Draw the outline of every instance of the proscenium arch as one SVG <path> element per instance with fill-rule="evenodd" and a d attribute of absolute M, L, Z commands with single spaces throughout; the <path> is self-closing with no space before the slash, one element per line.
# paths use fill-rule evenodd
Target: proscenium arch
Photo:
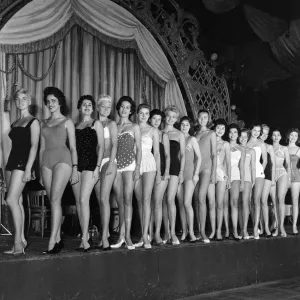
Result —
<path fill-rule="evenodd" d="M 229 121 L 230 119 L 230 104 L 229 95 L 225 79 L 217 76 L 214 71 L 205 60 L 203 53 L 198 46 L 198 23 L 194 16 L 181 10 L 175 1 L 171 0 L 166 0 L 168 9 L 151 0 L 142 0 L 138 1 L 128 0 L 110 0 L 126 9 L 138 19 L 150 32 L 159 44 L 166 56 L 170 64 L 175 75 L 181 91 L 186 109 L 190 117 L 196 118 L 196 113 L 200 107 L 204 107 L 210 110 L 213 118 L 222 117 Z M 12 16 L 26 5 L 33 0 L 6 0 L 4 4 L 0 4 L 0 31 Z M 170 3 L 172 8 L 170 10 Z"/>

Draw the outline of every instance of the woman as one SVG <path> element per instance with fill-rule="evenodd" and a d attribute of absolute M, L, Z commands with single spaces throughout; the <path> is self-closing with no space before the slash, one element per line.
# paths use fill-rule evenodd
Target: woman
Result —
<path fill-rule="evenodd" d="M 15 121 L 11 126 L 11 131 L 9 132 L 9 136 L 12 141 L 12 147 L 6 167 L 7 193 L 6 200 L 12 214 L 14 225 L 14 245 L 11 250 L 6 251 L 3 253 L 8 254 L 17 255 L 25 253 L 24 249 L 26 248 L 27 244 L 24 234 L 24 227 L 25 217 L 23 204 L 22 192 L 27 182 L 31 180 L 32 167 L 36 157 L 39 142 L 40 126 L 38 120 L 36 119 L 30 114 L 29 109 L 31 102 L 31 94 L 25 89 L 22 88 L 17 90 L 14 96 L 15 103 L 17 108 L 20 112 L 20 118 Z"/>
<path fill-rule="evenodd" d="M 169 105 L 165 110 L 166 119 L 165 122 L 165 129 L 162 131 L 168 135 L 170 142 L 170 159 L 171 157 L 170 166 L 170 178 L 168 184 L 166 196 L 167 207 L 170 226 L 170 233 L 171 239 L 168 241 L 174 245 L 179 245 L 180 243 L 175 233 L 176 212 L 175 199 L 178 188 L 178 185 L 182 184 L 184 179 L 183 175 L 185 163 L 185 138 L 182 132 L 176 129 L 174 125 L 177 121 L 180 114 L 178 108 L 174 105 Z"/>
<path fill-rule="evenodd" d="M 164 244 L 160 234 L 162 219 L 162 204 L 163 200 L 170 176 L 169 174 L 170 164 L 170 142 L 167 134 L 162 132 L 163 131 L 158 130 L 159 138 L 160 167 L 161 173 L 161 182 L 153 187 L 152 198 L 154 210 L 153 216 L 154 214 L 155 231 L 154 236 L 153 245 L 160 246 Z M 150 112 L 150 123 L 154 128 L 159 129 L 160 126 L 165 117 L 165 113 L 157 109 L 155 109 Z M 166 212 L 165 232 L 168 234 L 169 228 L 168 230 L 167 214 Z"/>
<path fill-rule="evenodd" d="M 58 254 L 64 246 L 60 234 L 62 214 L 61 199 L 69 179 L 72 185 L 78 182 L 78 166 L 75 136 L 75 128 L 72 120 L 61 114 L 64 110 L 66 103 L 65 97 L 62 91 L 55 87 L 47 87 L 44 91 L 44 102 L 48 109 L 51 115 L 48 119 L 41 122 L 41 141 L 40 150 L 42 183 L 46 190 L 51 206 L 51 233 L 47 251 L 43 252 L 49 254 Z M 68 139 L 69 148 L 65 145 Z"/>
<path fill-rule="evenodd" d="M 140 178 L 136 181 L 134 190 L 137 201 L 142 230 L 142 240 L 138 243 L 133 245 L 136 247 L 140 247 L 144 244 L 144 248 L 149 249 L 152 247 L 148 238 L 148 233 L 150 221 L 151 209 L 151 196 L 154 184 L 156 185 L 160 184 L 161 180 L 160 160 L 159 145 L 159 135 L 158 130 L 147 123 L 150 116 L 150 108 L 148 104 L 139 104 L 137 111 L 139 124 L 141 135 L 141 142 L 142 156 L 140 170 Z M 152 147 L 153 149 L 153 155 L 152 152 Z"/>
<path fill-rule="evenodd" d="M 183 184 L 179 185 L 177 195 L 179 206 L 180 217 L 183 230 L 183 234 L 181 238 L 182 241 L 186 240 L 187 234 L 187 229 L 186 222 L 188 225 L 188 231 L 191 243 L 193 243 L 197 240 L 194 234 L 194 214 L 192 206 L 192 199 L 194 190 L 199 180 L 199 174 L 201 163 L 201 156 L 199 146 L 195 137 L 191 136 L 189 132 L 192 126 L 192 122 L 190 118 L 185 116 L 180 121 L 180 131 L 184 134 L 185 140 L 185 156 L 184 179 Z"/>
<path fill-rule="evenodd" d="M 119 210 L 119 222 L 120 234 L 118 242 L 110 247 L 113 248 L 120 248 L 124 242 L 129 251 L 135 249 L 130 236 L 132 216 L 132 199 L 134 184 L 140 177 L 141 155 L 141 136 L 140 129 L 138 125 L 130 121 L 131 116 L 134 115 L 136 108 L 134 101 L 128 96 L 122 96 L 119 100 L 116 106 L 116 109 L 120 118 L 119 122 L 117 123 L 118 135 L 118 143 L 116 159 L 117 159 L 117 174 L 113 186 Z M 124 231 L 125 233 L 125 240 L 124 237 Z"/>
<path fill-rule="evenodd" d="M 200 148 L 202 159 L 199 176 L 199 181 L 197 186 L 195 192 L 198 197 L 198 202 L 199 212 L 200 234 L 204 243 L 210 243 L 210 241 L 206 235 L 205 230 L 207 211 L 206 202 L 206 198 L 208 191 L 209 184 L 215 184 L 216 180 L 216 168 L 217 164 L 216 145 L 217 145 L 215 132 L 209 129 L 208 125 L 210 122 L 210 114 L 208 110 L 202 109 L 198 111 L 198 117 L 199 129 L 196 135 L 197 140 Z M 215 214 L 215 203 L 209 203 L 210 210 Z"/>
<path fill-rule="evenodd" d="M 262 134 L 260 138 L 265 144 L 266 149 L 267 153 L 267 163 L 264 171 L 265 175 L 265 180 L 263 188 L 261 201 L 263 217 L 263 221 L 265 233 L 268 238 L 272 236 L 269 227 L 269 215 L 268 198 L 270 194 L 273 202 L 273 206 L 276 207 L 276 200 L 272 193 L 270 193 L 271 189 L 275 184 L 275 171 L 274 154 L 273 147 L 265 142 L 267 139 L 269 134 L 270 128 L 268 125 L 264 124 L 262 126 Z M 278 224 L 277 212 L 274 209 L 275 223 Z M 263 227 L 262 230 L 263 232 Z"/>
<path fill-rule="evenodd" d="M 284 226 L 285 208 L 285 198 L 287 191 L 291 184 L 291 175 L 290 158 L 289 153 L 287 147 L 280 145 L 281 133 L 279 129 L 272 130 L 272 136 L 273 146 L 275 161 L 275 175 L 277 203 L 278 225 L 273 236 L 277 236 L 280 230 L 282 238 L 287 236 Z"/>
<path fill-rule="evenodd" d="M 216 241 L 222 241 L 222 236 L 221 232 L 222 226 L 223 221 L 224 201 L 226 190 L 230 189 L 231 185 L 231 180 L 230 182 L 231 175 L 230 152 L 230 148 L 229 143 L 222 139 L 225 133 L 227 128 L 227 122 L 223 119 L 217 119 L 214 123 L 214 129 L 216 136 L 217 143 L 216 150 L 217 156 L 216 179 L 216 185 L 210 185 L 208 192 L 208 198 L 215 199 L 216 203 L 217 218 Z"/>
<path fill-rule="evenodd" d="M 238 235 L 237 229 L 238 217 L 238 201 L 240 192 L 243 192 L 244 188 L 244 178 L 245 172 L 244 168 L 245 160 L 245 150 L 242 146 L 237 144 L 237 141 L 240 134 L 240 130 L 237 124 L 231 124 L 229 127 L 229 139 L 231 159 L 231 185 L 230 192 L 229 198 L 230 196 L 231 217 L 233 230 L 233 240 L 239 241 L 242 237 Z"/>
<path fill-rule="evenodd" d="M 247 143 L 250 137 L 250 131 L 247 129 L 242 129 L 239 139 L 240 144 L 244 147 L 245 151 L 244 177 L 244 188 L 241 194 L 242 204 L 239 209 L 240 213 L 240 224 L 241 236 L 246 240 L 250 238 L 248 231 L 248 223 L 250 210 L 251 198 L 251 191 L 253 187 L 255 181 L 256 173 L 256 165 L 255 167 L 256 157 L 255 150 L 251 149 L 247 147 Z"/>
<path fill-rule="evenodd" d="M 251 127 L 251 134 L 250 139 L 247 144 L 247 147 L 252 149 L 255 151 L 256 163 L 255 162 L 256 170 L 255 181 L 252 193 L 253 197 L 254 211 L 254 239 L 259 239 L 258 227 L 260 218 L 260 204 L 264 183 L 265 173 L 264 175 L 264 170 L 267 163 L 267 153 L 265 145 L 259 138 L 262 132 L 262 127 L 259 123 L 254 123 Z M 260 159 L 262 158 L 263 163 L 261 165 Z"/>
<path fill-rule="evenodd" d="M 81 122 L 75 125 L 76 147 L 78 158 L 78 166 L 77 168 L 79 177 L 79 181 L 75 184 L 72 185 L 73 192 L 76 200 L 76 205 L 82 232 L 82 240 L 78 250 L 83 249 L 85 253 L 91 249 L 88 232 L 90 216 L 90 204 L 89 202 L 91 193 L 95 185 L 99 178 L 99 174 L 103 153 L 104 140 L 103 135 L 103 128 L 101 123 L 91 117 L 92 114 L 95 109 L 95 101 L 91 95 L 82 95 L 78 101 L 77 108 L 80 112 Z"/>
<path fill-rule="evenodd" d="M 300 149 L 296 144 L 299 140 L 299 130 L 295 128 L 289 130 L 287 137 L 288 145 L 288 149 L 290 157 L 291 169 L 291 189 L 292 207 L 293 229 L 293 235 L 297 235 L 298 234 L 297 225 L 299 206 L 299 202 L 300 182 L 300 176 L 299 165 L 300 153 L 299 149 Z"/>
<path fill-rule="evenodd" d="M 102 162 L 100 168 L 100 178 L 95 186 L 95 191 L 98 202 L 99 203 L 101 219 L 102 231 L 102 237 L 101 241 L 99 245 L 102 249 L 104 251 L 110 250 L 111 248 L 108 241 L 109 231 L 110 209 L 110 195 L 113 183 L 115 179 L 117 171 L 116 159 L 118 131 L 116 123 L 108 118 L 111 112 L 111 106 L 112 100 L 111 96 L 102 94 L 104 95 L 99 95 L 97 102 L 97 109 L 99 113 L 99 119 L 101 123 L 104 130 L 104 150 Z"/>

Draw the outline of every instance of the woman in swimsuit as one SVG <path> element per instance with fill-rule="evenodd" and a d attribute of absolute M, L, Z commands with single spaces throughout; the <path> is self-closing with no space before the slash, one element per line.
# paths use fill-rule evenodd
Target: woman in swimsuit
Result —
<path fill-rule="evenodd" d="M 210 185 L 208 192 L 208 198 L 215 199 L 216 203 L 217 224 L 216 235 L 216 241 L 222 241 L 222 236 L 221 232 L 223 220 L 224 205 L 224 201 L 226 190 L 230 189 L 231 185 L 231 180 L 230 182 L 231 174 L 230 151 L 229 143 L 222 139 L 225 133 L 227 128 L 227 122 L 223 119 L 217 119 L 214 123 L 214 130 L 216 134 L 217 146 L 217 157 L 216 180 L 216 185 Z M 213 190 L 211 186 L 215 187 Z"/>
<path fill-rule="evenodd" d="M 91 193 L 95 185 L 99 178 L 99 172 L 101 165 L 104 145 L 103 130 L 102 124 L 97 120 L 93 119 L 91 115 L 95 109 L 95 101 L 91 95 L 84 95 L 78 100 L 77 109 L 79 110 L 81 117 L 81 122 L 75 125 L 76 147 L 78 158 L 78 168 L 79 181 L 75 184 L 72 185 L 73 192 L 75 197 L 77 210 L 82 232 L 82 240 L 80 246 L 75 250 L 82 250 L 87 253 L 91 248 L 88 231 L 90 216 L 90 204 L 89 202 Z"/>
<path fill-rule="evenodd" d="M 262 126 L 262 134 L 260 138 L 265 144 L 266 149 L 267 153 L 267 164 L 264 171 L 265 175 L 265 180 L 262 195 L 261 201 L 263 218 L 264 229 L 267 237 L 272 237 L 269 227 L 269 215 L 268 198 L 270 194 L 272 199 L 273 207 L 276 207 L 276 200 L 273 193 L 271 193 L 271 187 L 275 185 L 275 172 L 274 153 L 272 145 L 268 144 L 265 142 L 267 139 L 269 134 L 270 128 L 268 125 L 264 124 Z M 278 224 L 277 215 L 276 209 L 275 211 L 274 209 L 275 223 Z M 263 232 L 263 228 L 261 226 L 262 230 Z"/>
<path fill-rule="evenodd" d="M 183 231 L 183 236 L 182 234 L 181 241 L 186 240 L 187 234 L 187 228 L 186 224 L 188 224 L 188 231 L 190 239 L 189 241 L 193 243 L 197 240 L 194 234 L 194 214 L 192 206 L 192 199 L 194 190 L 199 180 L 199 172 L 201 164 L 201 156 L 199 146 L 195 137 L 191 136 L 189 132 L 192 127 L 192 120 L 188 117 L 184 116 L 180 121 L 180 131 L 184 134 L 185 138 L 185 159 L 184 176 L 184 180 L 183 184 L 178 187 L 177 197 L 179 206 L 180 217 Z"/>
<path fill-rule="evenodd" d="M 289 130 L 287 135 L 288 149 L 290 157 L 291 169 L 291 190 L 292 206 L 293 230 L 293 234 L 296 235 L 298 234 L 297 225 L 299 207 L 299 203 L 300 181 L 300 172 L 299 167 L 300 153 L 299 149 L 300 149 L 296 144 L 298 143 L 299 139 L 299 130 L 295 128 Z"/>
<path fill-rule="evenodd" d="M 237 140 L 240 134 L 240 130 L 237 124 L 231 124 L 229 127 L 229 139 L 231 159 L 231 179 L 230 198 L 231 216 L 233 231 L 233 236 L 234 240 L 239 241 L 242 237 L 238 235 L 237 229 L 238 217 L 238 201 L 240 192 L 243 192 L 244 188 L 244 179 L 245 171 L 244 167 L 245 163 L 245 150 L 243 146 L 237 144 Z"/>
<path fill-rule="evenodd" d="M 291 175 L 290 158 L 287 146 L 281 146 L 280 143 L 281 138 L 281 134 L 279 129 L 272 130 L 272 137 L 275 161 L 275 171 L 276 193 L 277 203 L 278 225 L 273 236 L 278 236 L 278 230 L 280 230 L 282 238 L 287 236 L 284 226 L 285 208 L 285 197 L 288 189 L 291 185 Z M 275 186 L 274 191 L 275 193 Z"/>
<path fill-rule="evenodd" d="M 256 157 L 255 150 L 247 147 L 247 143 L 250 137 L 250 130 L 246 129 L 242 129 L 239 139 L 240 144 L 244 147 L 245 151 L 244 179 L 244 189 L 241 194 L 242 205 L 239 206 L 239 221 L 241 233 L 240 234 L 245 240 L 250 238 L 248 231 L 248 224 L 250 208 L 251 200 L 251 192 L 255 182 L 256 172 Z"/>
<path fill-rule="evenodd" d="M 167 134 L 159 130 L 158 132 L 159 136 L 159 144 L 161 171 L 161 182 L 154 186 L 152 194 L 153 207 L 154 211 L 153 216 L 154 216 L 155 230 L 153 245 L 159 246 L 163 244 L 163 240 L 161 238 L 160 233 L 163 213 L 162 209 L 163 209 L 162 205 L 166 189 L 168 185 L 168 181 L 170 177 L 169 173 L 170 165 L 170 142 Z M 150 123 L 154 128 L 159 129 L 160 126 L 165 117 L 165 113 L 157 109 L 155 109 L 150 112 Z M 164 224 L 166 235 L 169 231 L 168 227 L 167 206 L 164 200 Z"/>
<path fill-rule="evenodd" d="M 217 145 L 215 132 L 211 130 L 207 127 L 210 122 L 210 114 L 206 109 L 201 109 L 198 113 L 198 122 L 200 126 L 199 130 L 195 136 L 199 144 L 202 159 L 201 164 L 199 177 L 199 181 L 195 190 L 196 195 L 198 204 L 195 206 L 199 208 L 198 220 L 200 227 L 200 234 L 204 243 L 209 243 L 210 241 L 207 237 L 205 232 L 206 218 L 207 215 L 206 198 L 208 190 L 210 184 L 214 185 L 216 181 L 216 176 L 217 158 L 216 149 Z M 215 223 L 215 203 L 209 203 L 209 207 L 212 223 Z"/>
<path fill-rule="evenodd" d="M 251 127 L 251 134 L 250 139 L 247 144 L 247 147 L 255 150 L 256 156 L 255 154 L 256 160 L 256 173 L 255 182 L 252 193 L 253 197 L 254 211 L 254 239 L 259 239 L 258 227 L 260 218 L 260 204 L 264 182 L 264 169 L 267 163 L 267 153 L 265 145 L 259 138 L 262 132 L 262 125 L 255 123 Z M 261 156 L 263 161 L 262 165 L 260 162 Z"/>
<path fill-rule="evenodd" d="M 64 246 L 60 234 L 62 215 L 61 199 L 66 186 L 69 180 L 73 184 L 77 183 L 79 179 L 77 167 L 78 165 L 75 136 L 75 128 L 72 120 L 64 116 L 61 111 L 65 108 L 66 102 L 64 94 L 57 87 L 47 87 L 44 91 L 44 102 L 52 115 L 41 123 L 41 141 L 40 150 L 42 183 L 46 190 L 51 206 L 51 233 L 47 251 L 43 252 L 49 254 L 58 254 Z M 65 145 L 68 139 L 69 148 Z"/>
<path fill-rule="evenodd" d="M 174 245 L 179 245 L 180 243 L 175 233 L 176 212 L 175 199 L 178 188 L 178 185 L 182 184 L 184 180 L 185 153 L 185 138 L 183 133 L 175 128 L 174 129 L 174 125 L 178 119 L 180 113 L 178 109 L 175 105 L 169 105 L 165 110 L 166 119 L 165 122 L 165 129 L 162 131 L 168 135 L 170 142 L 170 155 L 171 159 L 170 166 L 170 177 L 167 189 L 166 198 L 168 213 L 169 220 L 170 224 L 170 231 L 171 239 L 172 240 L 168 241 Z"/>
<path fill-rule="evenodd" d="M 138 243 L 134 244 L 135 247 L 140 247 L 144 245 L 144 248 L 149 249 L 152 247 L 148 238 L 151 210 L 151 196 L 154 185 L 160 184 L 161 180 L 160 160 L 159 145 L 159 135 L 158 130 L 147 123 L 150 116 L 150 108 L 148 104 L 139 104 L 137 111 L 139 124 L 141 135 L 142 156 L 140 170 L 140 178 L 136 181 L 134 190 L 138 205 L 140 219 L 142 230 L 142 240 Z M 153 155 L 152 152 L 152 147 L 153 149 Z"/>
<path fill-rule="evenodd" d="M 135 249 L 130 236 L 132 216 L 132 199 L 134 184 L 140 177 L 141 157 L 142 157 L 141 148 L 141 136 L 140 129 L 138 125 L 130 121 L 131 116 L 134 115 L 136 108 L 134 101 L 128 96 L 122 96 L 119 100 L 116 106 L 116 109 L 120 118 L 119 122 L 117 123 L 118 135 L 118 143 L 116 159 L 117 159 L 117 174 L 113 186 L 116 199 L 118 204 L 119 212 L 119 220 L 120 234 L 118 242 L 110 247 L 113 248 L 120 248 L 124 242 L 128 250 L 132 250 Z"/>
<path fill-rule="evenodd" d="M 31 95 L 27 90 L 22 88 L 16 91 L 14 98 L 16 106 L 20 112 L 20 118 L 15 121 L 11 126 L 11 131 L 9 132 L 9 136 L 12 141 L 12 147 L 6 167 L 7 193 L 6 200 L 12 214 L 14 225 L 14 245 L 11 249 L 3 253 L 15 255 L 26 253 L 24 251 L 27 245 L 24 234 L 24 227 L 25 217 L 23 204 L 22 192 L 27 182 L 31 180 L 32 167 L 36 157 L 39 142 L 40 126 L 38 120 L 33 117 L 29 112 L 29 107 L 31 103 Z"/>
<path fill-rule="evenodd" d="M 110 195 L 113 183 L 115 179 L 117 171 L 116 159 L 117 147 L 118 131 L 117 127 L 116 122 L 108 118 L 111 112 L 111 106 L 112 100 L 111 96 L 102 94 L 104 95 L 99 95 L 97 102 L 97 109 L 99 113 L 99 119 L 103 127 L 104 133 L 104 152 L 102 162 L 100 166 L 100 178 L 95 186 L 95 191 L 98 202 L 99 203 L 101 220 L 102 230 L 102 238 L 99 247 L 102 247 L 103 252 L 111 249 L 108 241 L 109 231 L 110 209 Z"/>

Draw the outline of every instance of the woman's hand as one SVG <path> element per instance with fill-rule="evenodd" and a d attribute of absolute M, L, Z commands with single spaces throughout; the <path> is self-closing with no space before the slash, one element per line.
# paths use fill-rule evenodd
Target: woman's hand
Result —
<path fill-rule="evenodd" d="M 196 186 L 199 180 L 199 175 L 198 174 L 194 174 L 192 180 L 194 184 L 194 186 Z"/>
<path fill-rule="evenodd" d="M 113 166 L 112 167 L 113 162 L 109 161 L 108 164 L 107 169 L 106 167 L 105 177 L 106 177 L 112 174 L 112 170 Z"/>
<path fill-rule="evenodd" d="M 291 178 L 288 178 L 288 188 L 291 188 Z"/>
<path fill-rule="evenodd" d="M 77 168 L 74 168 L 73 167 L 71 176 L 70 181 L 71 185 L 75 184 L 79 182 L 79 177 Z"/>
<path fill-rule="evenodd" d="M 213 173 L 212 172 L 210 180 L 210 184 L 215 184 L 216 182 L 216 175 L 217 174 Z"/>
<path fill-rule="evenodd" d="M 170 177 L 169 173 L 165 173 L 163 177 L 162 178 L 163 181 L 171 179 L 170 178 Z"/>
<path fill-rule="evenodd" d="M 99 173 L 100 167 L 98 166 L 96 166 L 95 170 L 93 172 L 92 177 L 93 181 L 96 181 L 97 182 L 99 178 Z"/>
<path fill-rule="evenodd" d="M 140 179 L 140 166 L 138 165 L 136 165 L 136 167 L 133 173 L 133 180 L 136 181 Z"/>
<path fill-rule="evenodd" d="M 241 181 L 240 188 L 240 192 L 243 192 L 244 188 L 244 181 Z"/>
<path fill-rule="evenodd" d="M 276 184 L 275 180 L 272 180 L 271 182 L 271 186 L 275 186 Z"/>
<path fill-rule="evenodd" d="M 179 184 L 181 185 L 184 181 L 183 171 L 180 171 L 179 176 Z"/>
<path fill-rule="evenodd" d="M 155 185 L 159 185 L 160 184 L 162 180 L 161 173 L 160 172 L 156 174 L 155 183 Z"/>
<path fill-rule="evenodd" d="M 231 180 L 228 176 L 226 184 L 226 189 L 231 189 Z"/>
<path fill-rule="evenodd" d="M 24 174 L 22 180 L 24 183 L 29 182 L 31 179 L 31 170 L 29 170 L 26 168 L 24 172 Z"/>

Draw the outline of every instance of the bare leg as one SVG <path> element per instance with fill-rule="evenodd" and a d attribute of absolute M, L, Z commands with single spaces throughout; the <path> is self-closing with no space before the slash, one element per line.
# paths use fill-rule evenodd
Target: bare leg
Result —
<path fill-rule="evenodd" d="M 277 196 L 276 185 L 272 186 L 271 187 L 270 193 L 271 197 L 273 206 L 273 211 L 276 225 L 275 226 L 275 232 L 271 235 L 275 236 L 278 236 L 279 224 L 278 217 L 278 213 Z"/>
<path fill-rule="evenodd" d="M 210 181 L 210 178 L 211 174 L 210 170 L 205 170 L 200 173 L 199 184 L 199 206 L 200 226 L 200 233 L 202 237 L 202 239 L 207 241 L 208 239 L 205 232 L 206 218 L 207 215 L 206 198 Z"/>
<path fill-rule="evenodd" d="M 164 236 L 163 241 L 166 242 L 170 237 L 170 230 L 169 223 L 168 210 L 167 199 L 166 190 L 165 193 L 164 197 L 162 201 L 162 208 L 163 218 L 164 232 Z M 168 183 L 169 185 L 169 180 Z M 167 187 L 166 188 L 167 190 Z"/>
<path fill-rule="evenodd" d="M 178 187 L 178 176 L 172 176 L 174 175 L 170 176 L 170 177 L 167 189 L 167 193 L 166 198 L 168 210 L 168 214 L 170 225 L 170 231 L 172 242 L 176 242 L 177 238 L 175 232 L 176 213 L 175 198 Z"/>
<path fill-rule="evenodd" d="M 200 211 L 199 204 L 199 191 L 200 187 L 199 186 L 199 182 L 198 182 L 195 188 L 192 201 L 194 206 L 194 210 L 196 218 L 196 224 L 198 233 L 197 238 L 201 238 L 200 229 L 200 220 L 199 209 Z"/>
<path fill-rule="evenodd" d="M 141 238 L 140 242 L 142 242 L 143 232 L 143 206 L 142 202 L 143 196 L 143 191 L 142 176 L 144 175 L 141 175 L 139 179 L 135 182 L 134 189 L 135 197 L 137 201 L 139 216 L 141 231 Z"/>
<path fill-rule="evenodd" d="M 248 230 L 248 226 L 249 214 L 250 206 L 249 204 L 251 200 L 251 196 L 252 182 L 244 182 L 244 189 L 242 193 L 242 218 L 243 222 L 242 227 L 242 235 L 244 238 L 248 238 L 249 237 Z"/>
<path fill-rule="evenodd" d="M 229 192 L 227 189 L 225 192 L 224 199 L 223 214 L 224 218 L 225 232 L 225 238 L 228 238 L 230 233 L 229 230 L 229 218 L 228 214 L 229 202 Z"/>
<path fill-rule="evenodd" d="M 223 216 L 224 200 L 226 189 L 226 181 L 218 181 L 216 185 L 216 199 L 217 217 L 217 223 L 216 238 L 220 240 L 221 238 L 222 240 L 221 228 L 222 230 Z"/>
<path fill-rule="evenodd" d="M 254 207 L 254 213 L 255 211 L 254 218 L 254 236 L 256 239 L 259 235 L 258 232 L 258 228 L 260 217 L 260 207 L 261 197 L 265 179 L 263 178 L 257 177 L 255 180 L 254 191 L 253 195 Z"/>
<path fill-rule="evenodd" d="M 265 231 L 268 236 L 271 234 L 269 228 L 269 215 L 268 198 L 270 193 L 271 185 L 271 181 L 269 180 L 265 180 L 263 189 L 262 194 L 261 201 L 263 218 L 265 229 Z"/>
<path fill-rule="evenodd" d="M 297 223 L 299 210 L 299 203 L 298 205 L 299 200 L 300 186 L 300 182 L 293 182 L 291 185 L 291 190 L 292 204 L 292 208 L 293 226 L 293 233 L 296 234 L 298 233 L 297 227 Z"/>
<path fill-rule="evenodd" d="M 166 180 L 161 182 L 159 185 L 154 186 L 152 196 L 154 204 L 154 210 L 155 230 L 155 240 L 157 243 L 161 243 L 162 241 L 160 234 L 162 221 L 162 203 L 168 183 L 168 181 Z M 168 223 L 168 222 L 169 221 L 165 222 Z"/>
<path fill-rule="evenodd" d="M 187 218 L 184 203 L 184 183 L 178 186 L 177 197 L 179 209 L 180 218 L 182 227 L 182 234 L 181 239 L 182 241 L 186 239 L 187 235 Z"/>
<path fill-rule="evenodd" d="M 240 182 L 239 180 L 235 180 L 231 183 L 230 196 L 231 215 L 231 217 L 233 230 L 233 234 L 234 238 L 239 238 L 237 230 L 238 214 L 238 203 L 240 188 Z"/>
<path fill-rule="evenodd" d="M 281 236 L 286 237 L 287 235 L 284 227 L 285 207 L 285 197 L 287 192 L 288 184 L 288 175 L 286 174 L 280 177 L 277 182 L 277 191 L 278 207 L 279 227 L 281 234 Z"/>
<path fill-rule="evenodd" d="M 208 195 L 209 210 L 210 222 L 212 231 L 209 237 L 209 239 L 210 239 L 214 238 L 216 229 L 216 209 L 215 188 L 215 184 L 209 184 L 208 191 Z"/>
<path fill-rule="evenodd" d="M 81 172 L 78 172 L 78 179 L 79 179 L 78 183 L 72 185 L 72 188 L 76 203 L 76 206 L 77 214 L 80 226 L 82 229 L 82 223 L 81 216 L 82 216 L 81 212 L 80 197 L 80 193 L 82 181 Z M 80 244 L 79 248 L 83 248 L 82 238 Z"/>

